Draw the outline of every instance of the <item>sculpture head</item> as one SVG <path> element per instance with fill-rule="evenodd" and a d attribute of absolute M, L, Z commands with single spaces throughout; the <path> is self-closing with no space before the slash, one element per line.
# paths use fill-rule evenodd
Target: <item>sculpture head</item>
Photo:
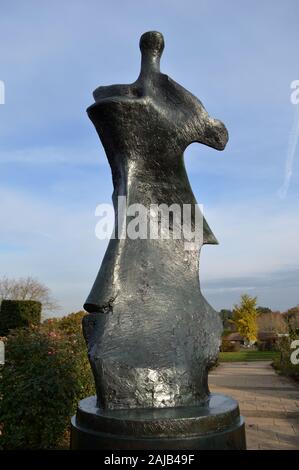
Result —
<path fill-rule="evenodd" d="M 89 116 L 97 127 L 101 129 L 102 115 L 106 120 L 109 104 L 111 109 L 116 108 L 112 119 L 117 126 L 118 122 L 124 130 L 127 121 L 130 125 L 130 133 L 135 130 L 139 137 L 143 135 L 148 143 L 148 135 L 155 135 L 170 142 L 174 140 L 177 147 L 183 152 L 190 143 L 197 142 L 219 150 L 223 150 L 228 140 L 228 134 L 223 122 L 210 117 L 200 100 L 193 95 L 166 75 L 160 72 L 160 60 L 164 47 L 163 35 L 158 32 L 152 31 L 142 34 L 140 41 L 140 48 L 142 57 L 140 75 L 134 83 L 126 85 L 115 85 L 97 88 L 94 93 L 96 103 L 88 109 Z M 144 106 L 145 121 L 139 119 L 134 121 L 134 107 L 138 107 L 138 115 L 140 116 L 140 106 Z"/>

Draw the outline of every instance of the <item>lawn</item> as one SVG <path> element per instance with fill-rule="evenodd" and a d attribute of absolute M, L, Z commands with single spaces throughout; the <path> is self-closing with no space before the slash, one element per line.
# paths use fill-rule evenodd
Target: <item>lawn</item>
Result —
<path fill-rule="evenodd" d="M 280 357 L 280 353 L 275 351 L 269 351 L 243 350 L 236 352 L 220 352 L 219 359 L 220 362 L 241 362 L 256 361 L 267 360 L 272 361 Z"/>

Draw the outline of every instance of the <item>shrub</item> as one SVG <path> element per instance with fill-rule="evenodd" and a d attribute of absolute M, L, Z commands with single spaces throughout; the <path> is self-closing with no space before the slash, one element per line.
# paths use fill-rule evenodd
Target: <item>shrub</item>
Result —
<path fill-rule="evenodd" d="M 21 327 L 25 327 L 34 324 L 39 324 L 41 320 L 41 310 L 42 306 L 40 302 L 28 300 L 3 300 L 1 304 L 0 313 L 0 336 L 6 336 L 10 330 Z"/>
<path fill-rule="evenodd" d="M 57 330 L 70 336 L 74 334 L 77 335 L 79 331 L 81 335 L 81 342 L 85 349 L 86 350 L 85 342 L 83 341 L 82 326 L 82 319 L 87 314 L 83 311 L 78 311 L 80 312 L 72 313 L 67 316 L 60 318 L 55 318 L 49 319 L 44 321 L 43 326 L 45 329 L 52 330 Z"/>
<path fill-rule="evenodd" d="M 290 346 L 293 339 L 299 339 L 299 335 L 295 338 L 291 338 L 285 337 L 280 338 L 278 344 L 278 348 L 280 353 L 280 357 L 274 361 L 273 365 L 275 369 L 284 375 L 289 376 L 299 381 L 299 364 L 296 365 L 291 363 L 291 355 L 293 351 Z"/>
<path fill-rule="evenodd" d="M 61 447 L 61 442 L 69 435 L 70 418 L 74 413 L 79 400 L 95 393 L 93 379 L 87 356 L 86 348 L 81 329 L 82 312 L 61 319 L 49 320 L 42 325 L 13 330 L 6 340 L 6 362 L 2 369 L 2 378 L 0 382 L 0 421 L 2 429 L 2 444 L 5 449 L 50 449 Z"/>
<path fill-rule="evenodd" d="M 237 352 L 240 350 L 240 346 L 239 342 L 234 342 L 227 340 L 223 339 L 221 345 L 221 352 Z"/>

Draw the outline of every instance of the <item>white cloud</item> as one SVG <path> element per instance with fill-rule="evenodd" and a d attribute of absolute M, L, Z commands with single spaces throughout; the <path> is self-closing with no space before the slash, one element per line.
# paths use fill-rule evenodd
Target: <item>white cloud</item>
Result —
<path fill-rule="evenodd" d="M 0 216 L 1 220 L 0 233 L 0 246 L 4 243 L 4 248 L 0 253 L 0 274 L 12 277 L 17 277 L 30 275 L 38 278 L 52 289 L 53 294 L 63 306 L 62 313 L 81 309 L 94 280 L 107 244 L 96 239 L 94 232 L 96 221 L 94 214 L 94 208 L 86 208 L 86 211 L 72 210 L 61 206 L 54 202 L 43 200 L 24 192 L 1 188 L 0 193 Z M 5 245 L 13 245 L 14 249 L 5 249 Z"/>
<path fill-rule="evenodd" d="M 2 222 L 0 228 L 0 240 L 4 247 L 0 254 L 0 273 L 15 277 L 30 275 L 35 276 L 48 285 L 63 307 L 62 313 L 72 311 L 81 308 L 97 274 L 107 243 L 96 239 L 94 231 L 97 220 L 94 214 L 94 207 L 87 207 L 86 210 L 63 207 L 54 201 L 42 199 L 24 192 L 3 188 L 0 191 L 0 217 Z M 254 293 L 261 286 L 273 299 L 278 291 L 277 284 L 271 287 L 277 271 L 296 269 L 299 265 L 299 249 L 298 244 L 299 222 L 296 210 L 274 211 L 269 201 L 259 201 L 259 205 L 235 204 L 231 207 L 224 204 L 220 207 L 206 209 L 205 215 L 212 229 L 220 241 L 220 246 L 203 246 L 200 261 L 201 280 L 205 286 L 204 294 L 217 300 L 216 306 L 223 307 L 229 302 L 237 299 L 242 292 L 250 290 Z M 291 285 L 283 290 L 284 282 L 282 277 L 280 284 L 280 303 L 287 304 Z M 5 250 L 5 246 L 11 244 L 13 249 Z"/>
<path fill-rule="evenodd" d="M 98 142 L 96 146 L 84 144 L 76 145 L 70 143 L 62 147 L 54 146 L 30 146 L 22 149 L 2 150 L 0 152 L 0 164 L 12 164 L 19 163 L 29 165 L 54 165 L 61 164 L 76 165 L 95 166 L 106 164 L 106 157 L 103 158 L 104 151 Z"/>
<path fill-rule="evenodd" d="M 205 215 L 210 226 L 219 242 L 219 246 L 204 246 L 201 255 L 201 269 L 202 275 L 207 280 L 219 278 L 227 278 L 239 276 L 247 276 L 275 272 L 281 269 L 289 269 L 299 266 L 299 247 L 298 243 L 299 223 L 296 207 L 292 208 L 275 207 L 272 200 L 261 200 L 257 201 L 242 201 L 242 203 L 234 202 L 230 205 L 224 204 L 216 208 L 206 208 Z"/>
<path fill-rule="evenodd" d="M 299 133 L 299 105 L 295 104 L 294 122 L 290 133 L 285 166 L 285 171 L 284 180 L 283 184 L 279 190 L 279 196 L 283 199 L 286 197 L 290 184 L 293 171 L 294 159 L 296 151 L 298 141 Z"/>

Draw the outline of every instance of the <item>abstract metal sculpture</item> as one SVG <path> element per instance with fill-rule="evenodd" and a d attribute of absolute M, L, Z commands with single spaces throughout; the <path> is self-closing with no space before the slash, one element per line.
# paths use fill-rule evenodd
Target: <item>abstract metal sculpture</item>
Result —
<path fill-rule="evenodd" d="M 113 199 L 115 211 L 115 237 L 111 239 L 94 285 L 84 306 L 88 313 L 82 323 L 96 385 L 97 399 L 91 398 L 81 402 L 73 426 L 73 447 L 125 447 L 129 445 L 144 448 L 162 448 L 166 439 L 175 439 L 180 449 L 187 445 L 182 436 L 193 436 L 188 445 L 226 447 L 223 443 L 204 444 L 203 436 L 217 430 L 239 437 L 229 447 L 241 448 L 245 445 L 242 421 L 239 416 L 238 405 L 228 397 L 209 395 L 207 371 L 217 358 L 222 327 L 219 315 L 204 298 L 199 287 L 199 254 L 202 244 L 216 244 L 217 240 L 203 217 L 202 222 L 202 239 L 196 241 L 195 249 L 186 249 L 186 238 L 146 236 L 132 239 L 126 236 L 129 220 L 120 213 L 119 198 L 124 197 L 126 208 L 139 204 L 147 210 L 146 221 L 150 224 L 155 222 L 163 233 L 163 224 L 152 207 L 164 205 L 184 209 L 184 205 L 193 207 L 191 214 L 191 228 L 195 229 L 199 209 L 191 189 L 185 169 L 183 154 L 187 146 L 194 141 L 222 151 L 228 140 L 227 130 L 221 122 L 210 117 L 201 102 L 186 90 L 160 71 L 160 58 L 164 48 L 163 35 L 157 32 L 147 32 L 139 39 L 142 59 L 140 76 L 133 84 L 98 87 L 94 93 L 95 103 L 88 108 L 88 114 L 94 125 L 102 142 L 111 167 L 114 188 Z M 182 228 L 182 217 L 171 217 L 166 225 L 171 234 Z M 98 439 L 87 437 L 89 427 L 98 434 Z M 102 433 L 116 435 L 111 443 Z"/>

